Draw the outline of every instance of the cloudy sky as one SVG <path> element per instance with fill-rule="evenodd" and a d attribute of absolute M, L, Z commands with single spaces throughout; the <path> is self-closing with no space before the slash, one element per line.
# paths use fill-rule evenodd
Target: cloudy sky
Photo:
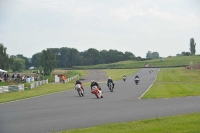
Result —
<path fill-rule="evenodd" d="M 147 51 L 158 52 L 162 58 L 171 55 L 175 55 L 184 51 L 189 51 L 189 46 L 190 38 L 194 38 L 197 45 L 196 48 L 196 54 L 200 54 L 200 0 L 0 0 L 0 43 L 4 43 L 4 47 L 7 47 L 7 53 L 10 55 L 22 54 L 26 57 L 32 57 L 33 54 L 40 52 L 46 48 L 58 48 L 65 47 L 76 48 L 80 52 L 92 48 L 99 50 L 104 50 L 115 49 L 123 52 L 128 51 L 133 53 L 137 56 L 145 57 L 147 52 Z"/>

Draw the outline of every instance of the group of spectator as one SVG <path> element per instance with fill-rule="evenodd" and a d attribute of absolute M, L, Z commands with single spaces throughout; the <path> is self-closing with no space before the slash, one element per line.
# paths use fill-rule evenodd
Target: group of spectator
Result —
<path fill-rule="evenodd" d="M 6 83 L 9 76 L 7 73 L 0 73 L 0 82 L 5 81 Z"/>
<path fill-rule="evenodd" d="M 34 77 L 35 80 L 39 81 L 40 80 L 40 76 L 35 77 L 33 76 L 29 76 L 25 74 L 21 75 L 23 74 L 17 73 L 13 73 L 11 77 L 7 74 L 9 73 L 1 73 L 0 78 L 0 82 L 4 81 L 5 82 L 11 81 L 12 82 L 16 82 L 14 81 L 19 82 L 26 82 L 26 78 L 29 78 Z"/>

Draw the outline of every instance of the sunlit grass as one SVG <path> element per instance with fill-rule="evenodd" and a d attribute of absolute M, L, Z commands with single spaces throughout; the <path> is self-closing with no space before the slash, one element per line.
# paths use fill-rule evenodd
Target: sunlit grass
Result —
<path fill-rule="evenodd" d="M 142 98 L 169 98 L 176 97 L 195 96 L 199 96 L 200 94 L 200 70 L 194 69 L 176 68 L 163 68 L 165 69 L 161 69 L 154 84 L 153 85 L 149 90 Z"/>
<path fill-rule="evenodd" d="M 193 69 L 177 68 L 165 68 L 161 69 L 157 77 L 156 82 L 199 82 L 200 80 L 200 70 L 198 69 Z"/>
<path fill-rule="evenodd" d="M 193 66 L 194 65 L 200 61 L 200 56 L 181 56 L 179 57 L 174 57 L 161 59 L 156 59 L 141 61 L 136 61 L 132 60 L 126 61 L 115 62 L 117 63 L 102 64 L 87 66 L 75 66 L 74 68 L 84 69 L 93 68 L 105 68 L 103 69 L 112 68 L 116 68 L 114 69 L 121 68 L 132 68 L 143 67 L 146 65 L 144 64 L 149 64 L 150 67 L 160 67 L 177 66 L 181 66 L 190 65 L 191 62 Z"/>
<path fill-rule="evenodd" d="M 75 87 L 74 86 L 75 79 L 71 81 L 71 82 L 63 84 L 52 83 L 46 84 L 39 86 L 36 88 L 29 90 L 27 90 L 19 92 L 2 93 L 0 93 L 0 103 L 7 102 L 11 101 L 16 100 L 27 98 L 43 95 L 66 90 L 69 90 Z M 80 78 L 81 77 L 87 74 L 87 71 L 81 70 L 75 70 L 77 71 L 73 70 L 73 71 L 70 70 L 68 75 L 72 75 L 75 76 L 76 74 L 80 74 Z M 87 85 L 89 84 L 84 84 Z"/>
<path fill-rule="evenodd" d="M 123 75 L 126 74 L 124 75 L 129 76 L 133 74 L 139 70 L 140 69 L 107 69 L 103 70 L 105 71 L 108 77 L 110 77 L 114 80 L 118 80 L 122 79 Z"/>
<path fill-rule="evenodd" d="M 168 98 L 177 97 L 194 96 L 199 96 L 200 94 L 200 83 L 154 83 L 152 87 L 150 89 L 142 98 Z"/>
<path fill-rule="evenodd" d="M 195 113 L 193 114 L 181 115 L 177 116 L 167 117 L 156 118 L 152 119 L 135 121 L 130 122 L 118 123 L 107 124 L 103 125 L 86 128 L 80 129 L 75 129 L 58 132 L 61 133 L 103 133 L 101 132 L 108 133 L 199 133 L 200 129 L 200 125 L 199 127 L 200 121 L 200 113 Z"/>

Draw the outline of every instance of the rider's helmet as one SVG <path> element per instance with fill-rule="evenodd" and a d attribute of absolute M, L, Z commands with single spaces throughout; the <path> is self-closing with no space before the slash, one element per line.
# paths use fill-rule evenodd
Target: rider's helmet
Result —
<path fill-rule="evenodd" d="M 76 80 L 76 83 L 80 81 L 78 80 Z"/>
<path fill-rule="evenodd" d="M 111 79 L 109 76 L 108 79 Z"/>
<path fill-rule="evenodd" d="M 91 80 L 91 83 L 94 83 L 94 80 Z"/>

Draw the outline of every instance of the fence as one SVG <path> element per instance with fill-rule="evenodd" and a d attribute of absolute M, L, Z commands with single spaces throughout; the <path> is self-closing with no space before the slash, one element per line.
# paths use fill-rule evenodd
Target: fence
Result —
<path fill-rule="evenodd" d="M 10 92 L 23 91 L 24 91 L 24 84 L 18 84 L 20 85 L 16 85 L 4 86 L 0 86 L 0 93 Z M 49 79 L 45 80 L 34 82 L 30 84 L 30 89 L 36 88 L 37 87 L 43 84 L 48 84 L 48 80 Z M 70 82 L 70 81 L 79 77 L 79 73 L 78 75 L 76 75 L 72 77 L 66 79 L 65 82 L 65 83 Z"/>
<path fill-rule="evenodd" d="M 30 84 L 30 89 L 36 88 L 37 87 L 43 84 L 48 84 L 48 80 L 49 79 L 45 80 L 34 82 Z"/>
<path fill-rule="evenodd" d="M 20 84 L 18 85 L 3 86 L 0 86 L 0 93 L 13 92 L 19 91 L 23 91 L 24 89 L 24 84 Z"/>
<path fill-rule="evenodd" d="M 65 83 L 70 82 L 70 81 L 79 77 L 79 73 L 78 75 L 76 75 L 72 77 L 66 79 L 65 82 Z"/>
<path fill-rule="evenodd" d="M 0 86 L 0 93 L 13 92 L 20 91 L 24 91 L 25 87 L 24 88 L 24 84 L 18 84 L 20 85 L 16 85 L 4 86 Z M 34 82 L 30 84 L 30 89 L 36 88 L 37 87 L 43 84 L 48 84 L 48 80 L 49 79 L 45 80 Z"/>

